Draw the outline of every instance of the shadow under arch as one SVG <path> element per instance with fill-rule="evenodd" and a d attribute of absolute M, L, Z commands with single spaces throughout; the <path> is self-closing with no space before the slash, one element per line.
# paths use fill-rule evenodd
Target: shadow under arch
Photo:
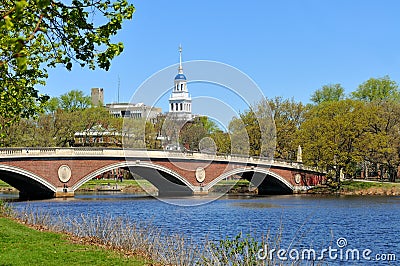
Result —
<path fill-rule="evenodd" d="M 46 180 L 35 174 L 20 168 L 8 165 L 4 165 L 0 164 L 0 179 L 5 182 L 12 186 L 20 191 L 19 196 L 20 199 L 42 199 L 53 198 L 57 188 Z"/>
<path fill-rule="evenodd" d="M 249 181 L 253 184 L 257 186 L 259 196 L 260 195 L 265 195 L 288 194 L 293 194 L 294 188 L 291 183 L 281 176 L 264 168 L 255 167 L 251 169 L 247 168 L 236 168 L 225 173 L 224 173 L 208 184 L 205 188 L 209 190 L 215 185 L 219 182 L 233 175 L 241 176 L 241 179 L 245 179 Z"/>
<path fill-rule="evenodd" d="M 151 183 L 158 189 L 158 196 L 171 196 L 192 195 L 195 188 L 187 180 L 177 173 L 167 168 L 153 163 L 147 162 L 125 161 L 127 162 L 121 162 L 105 166 L 89 174 L 79 181 L 78 183 L 71 187 L 71 191 L 76 191 L 80 186 L 97 176 L 109 171 L 119 168 L 129 169 L 133 173 L 137 174 Z"/>

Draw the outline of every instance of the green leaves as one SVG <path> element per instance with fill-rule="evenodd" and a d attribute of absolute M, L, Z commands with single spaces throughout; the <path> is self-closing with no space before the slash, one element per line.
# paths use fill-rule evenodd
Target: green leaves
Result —
<path fill-rule="evenodd" d="M 400 92 L 398 89 L 398 84 L 394 81 L 393 81 L 387 76 L 380 78 L 372 78 L 360 85 L 356 91 L 352 92 L 352 97 L 359 100 L 371 102 L 375 101 L 379 101 L 383 100 L 384 101 L 391 100 L 400 101 Z"/>
<path fill-rule="evenodd" d="M 328 101 L 337 101 L 342 100 L 345 98 L 344 89 L 340 84 L 328 84 L 330 85 L 325 85 L 320 89 L 314 92 L 314 93 L 311 97 L 311 101 L 312 101 L 317 104 Z"/>
<path fill-rule="evenodd" d="M 32 116 L 41 110 L 41 106 L 47 98 L 38 95 L 34 87 L 39 84 L 44 85 L 47 77 L 47 68 L 63 64 L 69 71 L 76 64 L 94 69 L 98 67 L 108 70 L 111 65 L 111 60 L 123 52 L 123 44 L 119 42 L 115 43 L 111 42 L 111 37 L 116 34 L 122 27 L 122 23 L 126 20 L 131 19 L 135 8 L 126 1 L 122 0 L 111 1 L 107 0 L 94 1 L 84 0 L 74 0 L 70 3 L 58 0 L 36 0 L 28 1 L 22 0 L 16 1 L 4 0 L 0 5 L 0 93 L 4 99 L 0 104 L 0 118 L 4 121 L 0 125 L 0 129 L 22 117 Z"/>
<path fill-rule="evenodd" d="M 326 102 L 312 108 L 307 114 L 304 123 L 302 123 L 299 134 L 299 139 L 303 149 L 303 158 L 306 164 L 320 167 L 325 170 L 334 171 L 338 179 L 341 170 L 345 175 L 354 176 L 359 169 L 359 164 L 366 162 L 391 166 L 390 165 L 399 165 L 399 145 L 400 105 L 397 103 L 389 102 L 377 104 L 348 99 L 334 102 Z"/>
<path fill-rule="evenodd" d="M 36 4 L 38 8 L 39 9 L 43 9 L 49 6 L 50 4 L 50 0 L 36 0 Z"/>
<path fill-rule="evenodd" d="M 22 1 L 16 1 L 15 5 L 15 9 L 16 17 L 21 16 L 23 14 L 24 10 L 23 9 L 29 4 L 24 0 L 20 0 Z"/>
<path fill-rule="evenodd" d="M 91 104 L 91 97 L 89 96 L 85 96 L 83 92 L 78 90 L 72 90 L 60 96 L 59 103 L 59 107 L 65 111 L 67 112 L 71 112 L 88 108 Z"/>
<path fill-rule="evenodd" d="M 4 19 L 5 25 L 7 29 L 7 30 L 11 30 L 14 25 L 12 22 L 10 17 L 8 16 L 6 16 L 2 19 Z"/>

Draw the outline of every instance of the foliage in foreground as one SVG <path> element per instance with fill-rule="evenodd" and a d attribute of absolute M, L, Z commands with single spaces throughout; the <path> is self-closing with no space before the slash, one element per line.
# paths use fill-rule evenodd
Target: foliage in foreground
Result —
<path fill-rule="evenodd" d="M 1 120 L 0 129 L 22 118 L 27 118 L 36 115 L 42 108 L 49 97 L 38 93 L 37 86 L 44 85 L 48 76 L 47 69 L 59 65 L 65 66 L 70 71 L 74 62 L 83 67 L 88 65 L 91 70 L 97 67 L 108 70 L 112 59 L 123 51 L 123 43 L 113 43 L 111 39 L 122 27 L 123 21 L 131 19 L 135 8 L 125 0 L 105 1 L 75 0 L 71 1 L 55 0 L 40 0 L 34 1 L 18 0 L 14 1 L 4 0 L 0 3 L 0 113 Z"/>
<path fill-rule="evenodd" d="M 8 217 L 12 216 L 13 212 L 12 213 L 12 209 L 9 205 L 9 204 L 1 200 L 0 201 L 0 217 Z"/>

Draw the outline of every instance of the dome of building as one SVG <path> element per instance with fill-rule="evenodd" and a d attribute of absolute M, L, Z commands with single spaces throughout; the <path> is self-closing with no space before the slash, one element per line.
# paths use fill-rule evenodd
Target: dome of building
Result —
<path fill-rule="evenodd" d="M 175 80 L 186 80 L 186 76 L 183 74 L 178 74 L 175 76 Z"/>

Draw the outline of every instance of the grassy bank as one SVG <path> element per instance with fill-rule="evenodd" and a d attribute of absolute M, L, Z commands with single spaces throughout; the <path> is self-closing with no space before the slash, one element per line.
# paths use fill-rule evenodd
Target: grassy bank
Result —
<path fill-rule="evenodd" d="M 28 227 L 8 218 L 3 218 L 0 218 L 0 265 L 149 265 L 144 259 L 128 257 L 121 253 L 103 248 L 96 245 L 85 245 L 73 243 L 67 235 L 56 233 L 39 231 Z"/>
<path fill-rule="evenodd" d="M 5 182 L 1 180 L 0 181 L 0 192 L 18 192 L 18 190 L 17 190 L 13 187 L 12 187 L 8 184 Z"/>
<path fill-rule="evenodd" d="M 392 196 L 396 196 L 400 195 L 400 183 L 377 182 L 371 181 L 353 181 L 347 180 L 340 183 L 340 187 L 322 186 L 316 187 L 310 190 L 309 189 L 309 193 L 333 194 L 350 195 L 369 195 Z"/>
<path fill-rule="evenodd" d="M 77 191 L 95 191 L 105 189 L 119 189 L 125 192 L 142 192 L 146 191 L 149 192 L 158 191 L 151 183 L 146 180 L 123 179 L 122 181 L 111 179 L 92 179 L 81 186 Z"/>
<path fill-rule="evenodd" d="M 400 195 L 400 183 L 373 182 L 355 181 L 343 181 L 339 192 L 343 194 L 350 195 Z"/>
<path fill-rule="evenodd" d="M 257 190 L 253 189 L 250 189 L 250 185 L 251 185 L 249 181 L 244 179 L 239 179 L 241 180 L 223 180 L 219 182 L 210 189 L 210 192 L 220 193 L 237 194 L 256 194 Z"/>

